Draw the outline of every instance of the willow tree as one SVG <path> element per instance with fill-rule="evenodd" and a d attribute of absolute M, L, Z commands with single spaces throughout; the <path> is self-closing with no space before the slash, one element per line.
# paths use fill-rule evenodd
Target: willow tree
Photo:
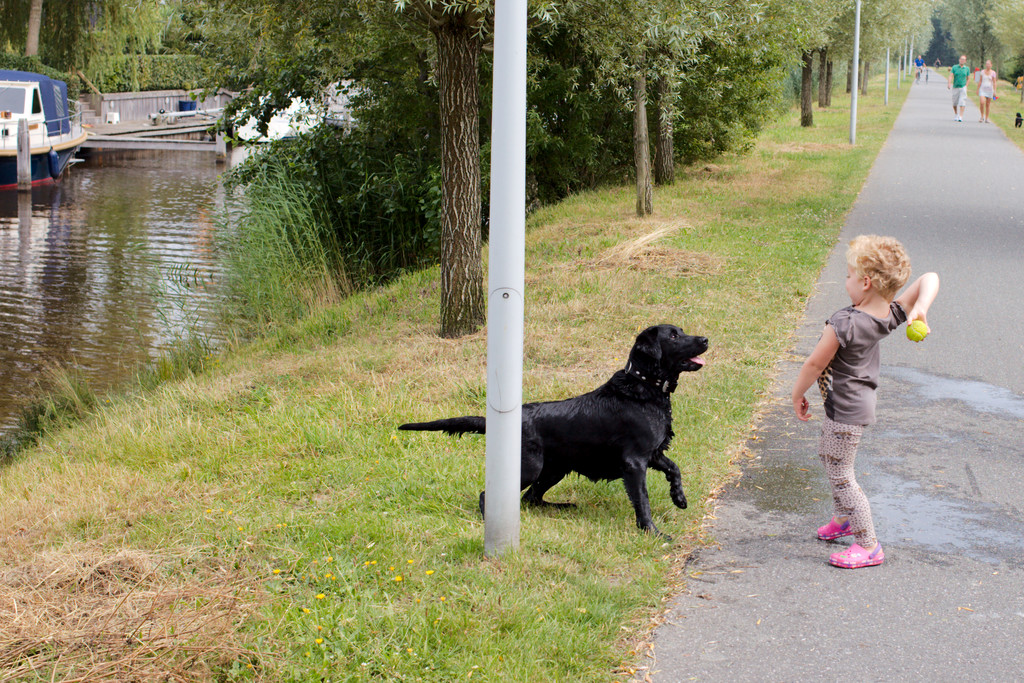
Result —
<path fill-rule="evenodd" d="M 987 59 L 992 59 L 998 66 L 1005 49 L 998 35 L 998 31 L 994 18 L 1001 15 L 1000 8 L 1012 10 L 1013 5 L 999 0 L 944 0 L 938 4 L 938 11 L 941 22 L 949 31 L 957 48 L 958 54 L 964 54 L 982 66 Z"/>
<path fill-rule="evenodd" d="M 483 325 L 486 315 L 481 251 L 482 247 L 482 212 L 479 115 L 479 60 L 489 25 L 493 19 L 492 3 L 461 0 L 394 0 L 397 8 L 412 15 L 432 34 L 436 42 L 441 140 L 442 205 L 441 226 L 441 294 L 440 333 L 442 337 L 457 337 L 474 332 Z"/>
<path fill-rule="evenodd" d="M 31 0 L 28 17 L 25 53 L 25 57 L 33 57 L 38 55 L 39 36 L 41 24 L 43 0 Z"/>
<path fill-rule="evenodd" d="M 760 19 L 763 3 L 753 2 L 739 4 L 725 0 L 622 0 L 613 4 L 596 0 L 578 0 L 561 4 L 561 20 L 583 38 L 583 42 L 600 62 L 602 78 L 618 92 L 626 108 L 632 113 L 633 153 L 636 188 L 636 214 L 641 217 L 653 213 L 653 181 L 670 183 L 674 173 L 673 126 L 679 113 L 675 103 L 676 85 L 686 78 L 686 71 L 704 60 L 708 45 L 728 45 Z M 649 86 L 656 83 L 655 112 L 653 117 L 649 115 Z M 650 129 L 652 118 L 655 131 L 655 166 L 652 172 Z"/>
<path fill-rule="evenodd" d="M 1016 57 L 1018 65 L 1024 65 L 1024 0 L 1005 0 L 992 10 L 992 17 L 994 21 L 996 36 L 1010 53 Z"/>
<path fill-rule="evenodd" d="M 808 127 L 813 126 L 813 72 L 814 54 L 824 55 L 827 51 L 822 49 L 827 43 L 828 33 L 846 4 L 846 0 L 770 0 L 767 12 L 766 23 L 786 38 L 795 60 L 801 66 L 800 111 L 801 126 Z"/>
<path fill-rule="evenodd" d="M 122 42 L 140 31 L 148 31 L 150 21 L 142 22 L 147 26 L 140 29 L 140 18 L 150 16 L 158 11 L 161 3 L 157 0 L 43 0 L 0 0 L 0 41 L 16 47 L 24 46 L 23 55 L 37 57 L 48 66 L 68 72 L 86 68 L 91 60 L 110 48 L 109 41 L 103 43 L 102 36 L 116 35 Z"/>

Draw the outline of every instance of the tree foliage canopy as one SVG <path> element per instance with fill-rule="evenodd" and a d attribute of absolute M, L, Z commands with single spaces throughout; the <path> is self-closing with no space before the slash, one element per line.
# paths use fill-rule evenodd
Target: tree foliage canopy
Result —
<path fill-rule="evenodd" d="M 944 0 L 937 6 L 942 22 L 951 33 L 957 53 L 967 55 L 970 62 L 980 66 L 985 60 L 992 59 L 997 66 L 1001 63 L 1005 49 L 997 34 L 995 18 L 998 14 L 996 7 L 1002 3 L 995 0 Z"/>

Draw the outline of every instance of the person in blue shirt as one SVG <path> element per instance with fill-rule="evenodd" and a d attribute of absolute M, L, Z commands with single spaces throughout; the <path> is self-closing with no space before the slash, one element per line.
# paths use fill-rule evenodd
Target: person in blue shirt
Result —
<path fill-rule="evenodd" d="M 919 81 L 923 71 L 924 71 L 924 61 L 922 55 L 918 55 L 914 62 L 916 69 L 916 75 L 915 80 Z"/>

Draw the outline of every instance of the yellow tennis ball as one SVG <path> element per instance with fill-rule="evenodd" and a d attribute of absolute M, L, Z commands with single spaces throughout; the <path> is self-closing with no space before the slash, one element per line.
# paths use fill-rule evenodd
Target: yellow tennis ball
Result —
<path fill-rule="evenodd" d="M 920 342 L 928 335 L 928 327 L 922 320 L 913 320 L 907 327 L 906 334 L 908 339 L 914 342 Z"/>

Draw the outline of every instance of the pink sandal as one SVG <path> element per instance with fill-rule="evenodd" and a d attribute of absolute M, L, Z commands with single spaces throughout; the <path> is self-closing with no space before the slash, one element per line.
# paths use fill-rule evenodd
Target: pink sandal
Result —
<path fill-rule="evenodd" d="M 831 540 L 855 533 L 851 530 L 849 518 L 840 525 L 833 517 L 829 523 L 817 529 L 817 537 L 821 540 Z"/>
<path fill-rule="evenodd" d="M 842 568 L 850 568 L 852 569 L 879 565 L 883 563 L 884 559 L 884 553 L 879 542 L 875 548 L 870 552 L 866 550 L 858 544 L 854 543 L 845 551 L 834 553 L 830 556 L 829 563 L 834 566 Z"/>

